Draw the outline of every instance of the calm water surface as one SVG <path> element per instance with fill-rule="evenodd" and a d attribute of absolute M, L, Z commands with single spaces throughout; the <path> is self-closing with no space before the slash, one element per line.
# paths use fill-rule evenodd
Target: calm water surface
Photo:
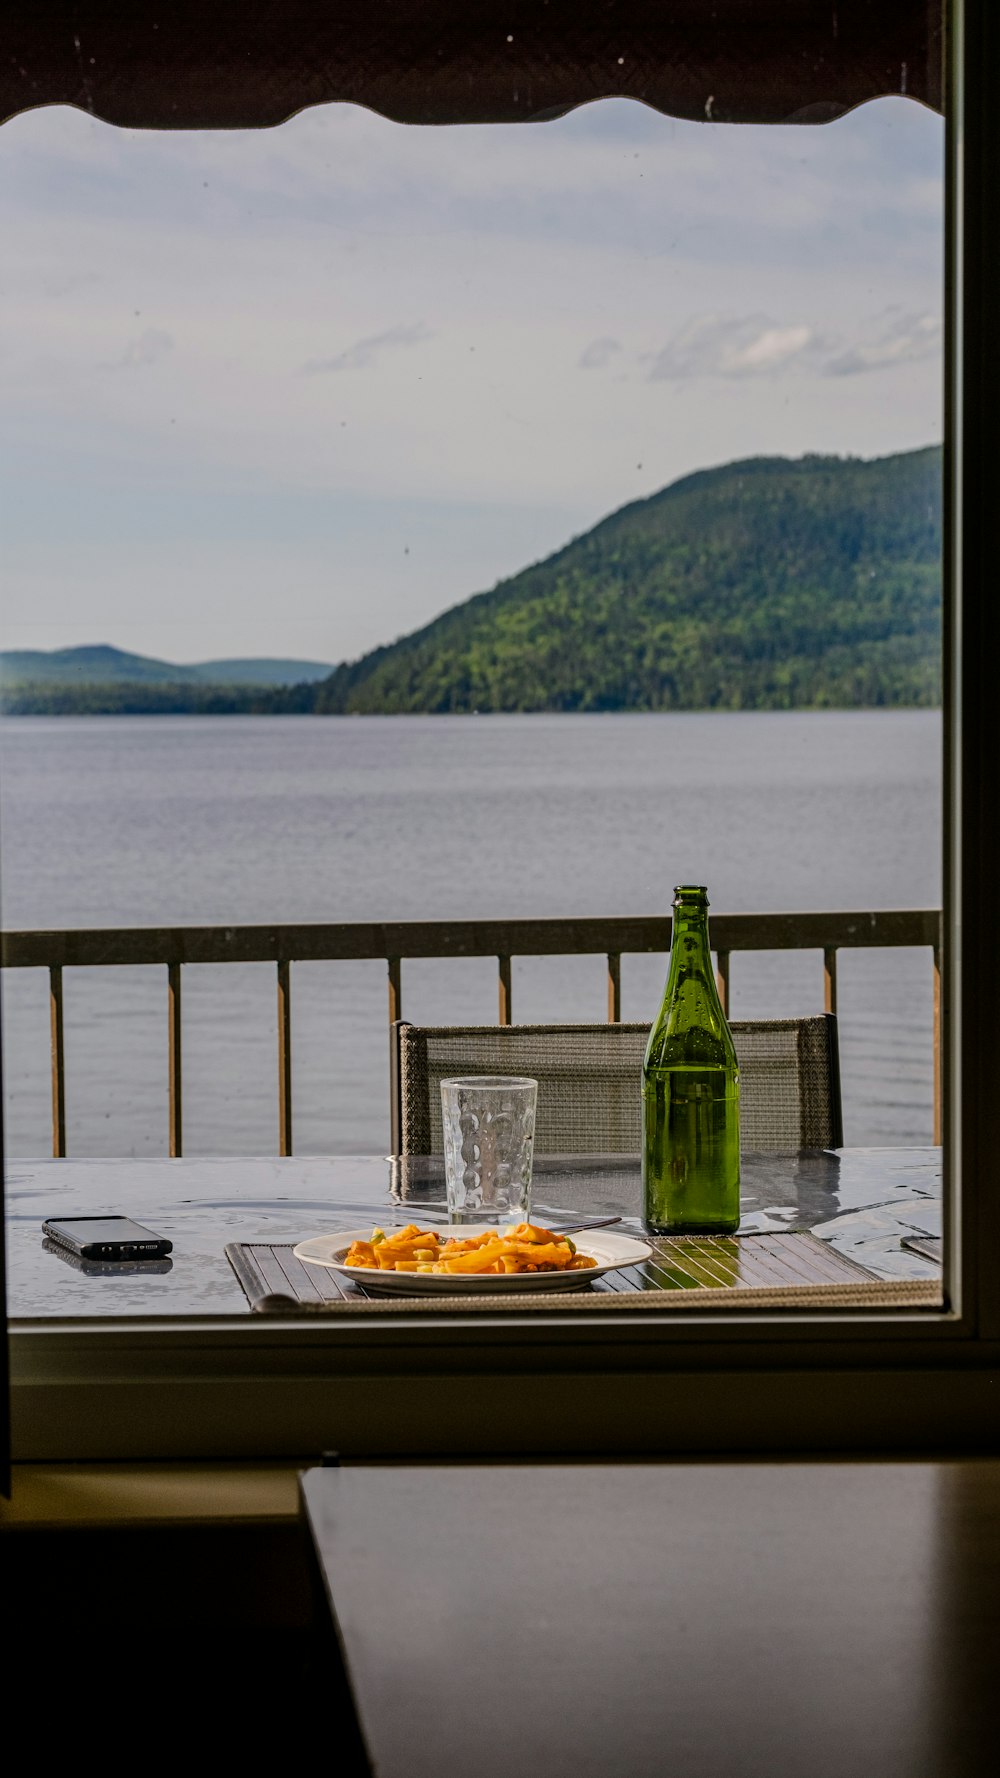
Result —
<path fill-rule="evenodd" d="M 936 712 L 819 713 L 278 719 L 228 718 L 7 719 L 0 724 L 3 924 L 5 928 L 649 914 L 667 911 L 676 881 L 705 882 L 717 912 L 938 906 L 940 902 L 940 718 Z M 116 969 L 66 972 L 65 999 L 70 1153 L 166 1153 L 166 972 Z M 385 965 L 296 964 L 292 978 L 296 1148 L 302 1152 L 381 1151 L 389 1140 Z M 190 1153 L 274 1153 L 277 1145 L 275 984 L 273 966 L 208 966 L 184 971 L 185 1150 Z M 842 952 L 839 966 L 846 1137 L 853 1145 L 931 1140 L 931 974 L 926 952 Z M 7 1153 L 44 1154 L 50 1145 L 47 981 L 42 972 L 8 972 L 4 985 Z M 418 1022 L 492 1022 L 496 1015 L 496 964 L 488 960 L 404 964 L 403 1010 Z M 518 1022 L 604 1017 L 604 959 L 515 960 L 512 1001 Z M 822 958 L 810 953 L 733 959 L 733 1016 L 777 1016 L 822 1010 Z M 652 1019 L 662 987 L 666 957 L 622 959 L 623 1017 Z"/>

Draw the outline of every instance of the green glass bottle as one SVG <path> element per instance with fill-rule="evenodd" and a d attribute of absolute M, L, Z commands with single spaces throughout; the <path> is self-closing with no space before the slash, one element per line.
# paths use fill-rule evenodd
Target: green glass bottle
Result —
<path fill-rule="evenodd" d="M 643 1067 L 643 1182 L 645 1226 L 650 1232 L 676 1234 L 733 1233 L 740 1221 L 739 1075 L 734 1045 L 716 988 L 709 943 L 707 890 L 702 886 L 678 886 L 674 893 L 672 943 L 668 976 L 659 1014 L 650 1032 Z"/>

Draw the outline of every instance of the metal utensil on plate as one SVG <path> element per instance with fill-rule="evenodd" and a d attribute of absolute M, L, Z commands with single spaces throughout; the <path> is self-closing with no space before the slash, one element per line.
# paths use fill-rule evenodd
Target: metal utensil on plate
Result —
<path fill-rule="evenodd" d="M 598 1228 L 621 1222 L 622 1218 L 619 1214 L 600 1219 L 564 1224 L 557 1224 L 553 1226 L 553 1232 L 560 1234 L 570 1234 Z"/>

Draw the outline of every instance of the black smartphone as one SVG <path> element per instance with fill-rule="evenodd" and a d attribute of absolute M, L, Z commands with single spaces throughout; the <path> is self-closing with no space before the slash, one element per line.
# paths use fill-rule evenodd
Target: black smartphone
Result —
<path fill-rule="evenodd" d="M 42 1244 L 43 1250 L 50 1253 L 79 1273 L 89 1276 L 113 1277 L 117 1279 L 138 1275 L 166 1275 L 171 1271 L 174 1263 L 171 1257 L 153 1258 L 130 1260 L 95 1260 L 84 1258 L 69 1248 L 54 1240 L 44 1238 Z"/>
<path fill-rule="evenodd" d="M 111 1261 L 137 1260 L 163 1258 L 172 1251 L 172 1242 L 123 1215 L 100 1216 L 45 1220 L 42 1225 L 43 1231 L 49 1238 L 84 1259 Z"/>

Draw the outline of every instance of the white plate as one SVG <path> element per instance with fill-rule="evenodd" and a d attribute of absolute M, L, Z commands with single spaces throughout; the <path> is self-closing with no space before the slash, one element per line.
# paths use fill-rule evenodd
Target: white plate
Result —
<path fill-rule="evenodd" d="M 399 1294 L 479 1294 L 561 1290 L 579 1287 L 608 1272 L 649 1259 L 652 1249 L 645 1242 L 608 1230 L 583 1231 L 573 1237 L 579 1251 L 596 1259 L 597 1265 L 577 1271 L 512 1274 L 462 1275 L 383 1271 L 344 1265 L 344 1257 L 353 1241 L 370 1241 L 372 1230 L 370 1223 L 366 1228 L 341 1231 L 304 1240 L 294 1248 L 294 1256 L 305 1263 L 325 1267 L 371 1290 Z M 439 1236 L 466 1238 L 497 1230 L 495 1224 L 464 1224 L 435 1226 Z"/>

